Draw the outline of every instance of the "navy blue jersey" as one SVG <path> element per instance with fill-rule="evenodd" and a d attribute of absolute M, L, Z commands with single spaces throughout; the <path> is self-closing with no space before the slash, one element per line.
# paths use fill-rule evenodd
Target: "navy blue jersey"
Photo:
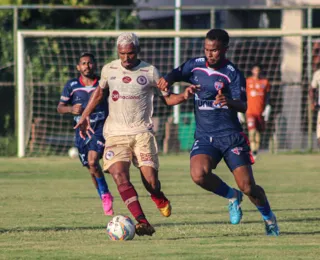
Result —
<path fill-rule="evenodd" d="M 85 86 L 82 81 L 80 76 L 80 78 L 75 78 L 68 81 L 64 87 L 60 100 L 60 102 L 67 104 L 73 105 L 77 104 L 81 104 L 84 110 L 87 105 L 91 95 L 96 88 L 99 84 L 98 78 L 95 80 L 93 86 Z M 98 105 L 90 116 L 91 125 L 96 127 L 100 126 L 102 127 L 106 118 L 108 115 L 108 108 L 107 97 Z M 79 120 L 81 116 L 74 116 L 75 123 Z"/>
<path fill-rule="evenodd" d="M 195 138 L 200 138 L 201 136 L 220 137 L 230 135 L 234 133 L 238 133 L 242 131 L 241 125 L 237 117 L 237 111 L 230 109 L 226 106 L 214 105 L 215 98 L 221 88 L 224 95 L 232 99 L 237 99 L 246 102 L 246 83 L 243 75 L 232 63 L 227 60 L 225 62 L 219 69 L 213 69 L 208 67 L 205 56 L 203 57 L 190 59 L 179 67 L 164 77 L 171 81 L 178 82 L 182 81 L 190 83 L 194 85 L 200 85 L 200 90 L 194 95 L 194 109 L 196 124 Z"/>

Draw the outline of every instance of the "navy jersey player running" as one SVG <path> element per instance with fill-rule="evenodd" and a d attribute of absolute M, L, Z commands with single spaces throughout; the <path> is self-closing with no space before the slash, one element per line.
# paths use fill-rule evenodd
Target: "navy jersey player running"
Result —
<path fill-rule="evenodd" d="M 230 220 L 232 224 L 238 224 L 242 217 L 242 211 L 240 205 L 244 192 L 262 214 L 265 225 L 267 235 L 278 235 L 279 231 L 275 216 L 271 210 L 267 198 L 263 189 L 255 183 L 251 166 L 253 162 L 247 138 L 242 132 L 242 128 L 237 117 L 237 112 L 245 112 L 247 108 L 245 80 L 241 72 L 229 61 L 225 57 L 230 37 L 226 31 L 219 29 L 212 29 L 207 33 L 204 45 L 205 57 L 194 58 L 189 60 L 159 80 L 158 86 L 161 90 L 165 90 L 175 82 L 185 81 L 194 84 L 193 89 L 188 88 L 185 92 L 185 99 L 194 96 L 194 110 L 196 122 L 195 141 L 191 150 L 190 159 L 191 177 L 196 184 L 207 190 L 225 198 L 229 199 L 229 208 Z M 231 188 L 216 175 L 212 171 L 223 158 L 233 175 L 238 186 L 241 191 Z"/>
<path fill-rule="evenodd" d="M 75 146 L 78 148 L 80 160 L 83 166 L 87 167 L 91 176 L 93 182 L 102 201 L 103 210 L 106 215 L 113 215 L 113 211 L 112 206 L 113 198 L 110 192 L 101 168 L 99 164 L 99 160 L 102 156 L 104 149 L 104 145 L 105 141 L 102 133 L 104 122 L 108 114 L 107 96 L 103 101 L 90 116 L 91 127 L 96 131 L 90 138 L 82 139 L 79 133 L 79 129 L 76 129 L 75 136 Z M 77 69 L 80 73 L 80 77 L 69 80 L 64 87 L 57 110 L 60 114 L 65 114 L 69 113 L 74 115 L 75 124 L 77 123 L 88 102 L 91 95 L 99 84 L 99 79 L 95 74 L 96 65 L 94 57 L 91 53 L 82 53 L 77 64 Z"/>

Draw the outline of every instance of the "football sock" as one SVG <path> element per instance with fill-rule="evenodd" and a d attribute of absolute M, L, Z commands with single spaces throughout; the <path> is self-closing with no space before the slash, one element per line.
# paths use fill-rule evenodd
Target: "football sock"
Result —
<path fill-rule="evenodd" d="M 146 219 L 138 199 L 138 195 L 135 189 L 131 183 L 127 182 L 118 186 L 118 190 L 122 199 L 133 216 L 138 222 L 148 223 Z"/>
<path fill-rule="evenodd" d="M 99 189 L 100 188 L 97 188 L 97 192 L 101 200 L 101 193 Z"/>
<path fill-rule="evenodd" d="M 158 208 L 162 208 L 166 206 L 168 204 L 168 200 L 165 196 L 163 192 L 162 192 L 155 194 L 151 194 L 151 197 L 153 201 L 154 201 Z"/>
<path fill-rule="evenodd" d="M 257 208 L 261 214 L 264 220 L 268 220 L 272 219 L 273 215 L 273 213 L 270 207 L 268 200 L 267 199 L 265 205 L 261 206 L 256 205 Z"/>
<path fill-rule="evenodd" d="M 97 184 L 98 182 L 98 187 L 99 191 L 98 192 L 100 195 L 101 197 L 101 195 L 109 192 L 108 186 L 107 184 L 104 176 L 100 177 L 101 178 L 96 177 Z"/>
<path fill-rule="evenodd" d="M 214 192 L 215 194 L 228 199 L 232 199 L 234 196 L 234 189 L 229 186 L 224 182 L 221 180 L 220 184 L 216 190 Z"/>

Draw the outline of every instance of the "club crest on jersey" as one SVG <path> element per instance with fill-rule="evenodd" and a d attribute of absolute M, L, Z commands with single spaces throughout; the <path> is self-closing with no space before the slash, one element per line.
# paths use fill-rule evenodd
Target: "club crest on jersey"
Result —
<path fill-rule="evenodd" d="M 132 79 L 128 76 L 126 76 L 122 78 L 122 81 L 127 84 L 128 83 L 130 83 Z"/>
<path fill-rule="evenodd" d="M 242 147 L 236 147 L 232 149 L 231 148 L 231 152 L 232 152 L 237 155 L 241 155 L 240 154 L 243 149 Z"/>
<path fill-rule="evenodd" d="M 147 78 L 144 76 L 141 76 L 137 77 L 137 82 L 141 85 L 145 85 L 147 82 Z"/>
<path fill-rule="evenodd" d="M 217 91 L 222 89 L 224 87 L 224 83 L 220 81 L 217 82 L 216 83 L 215 81 L 214 86 Z"/>
<path fill-rule="evenodd" d="M 113 158 L 114 156 L 114 152 L 110 150 L 106 152 L 105 157 L 108 161 L 109 160 Z"/>

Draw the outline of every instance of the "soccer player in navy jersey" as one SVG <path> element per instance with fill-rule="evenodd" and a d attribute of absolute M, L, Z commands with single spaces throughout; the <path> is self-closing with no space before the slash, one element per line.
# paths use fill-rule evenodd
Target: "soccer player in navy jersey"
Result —
<path fill-rule="evenodd" d="M 158 81 L 158 87 L 165 92 L 174 82 L 184 81 L 193 84 L 193 88 L 188 88 L 185 92 L 185 99 L 194 96 L 194 110 L 196 122 L 195 139 L 190 155 L 191 176 L 194 182 L 202 188 L 229 200 L 229 208 L 230 220 L 232 224 L 238 224 L 242 217 L 242 211 L 240 205 L 244 192 L 262 215 L 265 225 L 267 235 L 279 236 L 279 230 L 275 216 L 271 209 L 263 188 L 255 183 L 251 166 L 254 162 L 250 150 L 248 140 L 242 132 L 242 128 L 237 116 L 237 112 L 245 113 L 247 109 L 246 88 L 246 83 L 242 74 L 226 57 L 229 41 L 229 34 L 223 29 L 212 29 L 207 33 L 204 44 L 205 56 L 191 59 L 169 73 Z M 215 174 L 211 172 L 223 158 L 233 175 L 240 190 L 234 189 L 229 186 Z"/>
<path fill-rule="evenodd" d="M 75 146 L 78 148 L 80 160 L 83 166 L 87 167 L 91 176 L 93 182 L 101 199 L 105 215 L 113 215 L 113 210 L 112 206 L 113 198 L 109 190 L 102 170 L 100 166 L 99 161 L 103 154 L 105 141 L 103 135 L 103 128 L 104 122 L 108 114 L 107 96 L 105 96 L 104 101 L 96 107 L 94 112 L 90 116 L 90 123 L 95 132 L 90 138 L 82 139 L 79 133 L 79 129 L 76 129 L 75 134 Z M 81 54 L 77 65 L 77 69 L 80 73 L 80 77 L 69 80 L 64 87 L 57 110 L 60 114 L 70 114 L 74 115 L 75 124 L 80 120 L 81 115 L 88 103 L 90 97 L 93 92 L 99 85 L 99 79 L 95 74 L 96 64 L 93 54 L 87 52 Z"/>

